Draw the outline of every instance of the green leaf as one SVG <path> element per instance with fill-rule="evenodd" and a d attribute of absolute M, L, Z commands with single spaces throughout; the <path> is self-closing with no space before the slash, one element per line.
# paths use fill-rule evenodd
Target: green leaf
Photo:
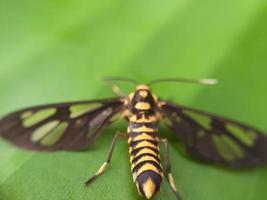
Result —
<path fill-rule="evenodd" d="M 261 0 L 211 1 L 161 0 L 137 1 L 108 0 L 92 1 L 81 0 L 75 1 L 35 1 L 31 0 L 21 1 L 13 1 L 1 0 L 0 5 L 0 116 L 23 107 L 39 104 L 86 99 L 92 99 L 112 96 L 111 88 L 96 79 L 101 76 L 114 75 L 131 77 L 143 82 L 162 77 L 218 78 L 220 82 L 217 86 L 210 87 L 181 84 L 167 84 L 155 85 L 154 92 L 163 98 L 169 98 L 176 102 L 236 119 L 267 131 L 266 117 L 267 103 L 266 85 L 267 63 L 267 1 Z M 100 166 L 104 160 L 113 135 L 117 130 L 126 131 L 126 123 L 118 123 L 105 130 L 94 145 L 85 152 L 64 152 L 44 153 L 22 150 L 0 139 L 0 199 L 9 200 L 20 200 L 53 199 L 58 200 L 73 199 L 142 199 L 138 194 L 130 172 L 130 168 L 127 143 L 121 140 L 116 147 L 110 168 L 88 189 L 82 185 Z M 231 171 L 194 162 L 181 155 L 178 149 L 178 142 L 171 132 L 164 130 L 160 134 L 171 139 L 171 155 L 173 176 L 178 187 L 186 200 L 223 200 L 228 199 L 245 200 L 266 199 L 267 168 L 242 171 Z M 161 189 L 155 199 L 175 199 L 165 179 Z M 134 89 L 130 84 L 120 84 L 127 93 Z"/>

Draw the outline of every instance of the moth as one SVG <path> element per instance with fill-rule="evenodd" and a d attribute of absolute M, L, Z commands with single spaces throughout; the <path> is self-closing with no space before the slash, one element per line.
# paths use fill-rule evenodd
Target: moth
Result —
<path fill-rule="evenodd" d="M 148 199 L 152 197 L 159 191 L 163 177 L 167 178 L 170 187 L 178 200 L 183 198 L 176 188 L 172 174 L 168 138 L 159 138 L 158 131 L 159 123 L 165 123 L 172 131 L 185 149 L 188 155 L 197 160 L 237 169 L 255 167 L 267 164 L 267 136 L 256 129 L 238 122 L 194 109 L 172 103 L 161 99 L 152 93 L 150 86 L 156 83 L 167 81 L 173 81 L 208 84 L 212 84 L 216 82 L 209 79 L 196 80 L 180 79 L 162 79 L 153 81 L 148 84 L 137 85 L 136 89 L 128 95 L 124 95 L 113 82 L 118 81 L 126 81 L 138 84 L 134 80 L 118 77 L 107 77 L 106 80 L 113 84 L 113 91 L 119 95 L 114 98 L 89 101 L 82 101 L 67 103 L 53 104 L 33 107 L 24 109 L 10 114 L 0 120 L 0 136 L 6 140 L 22 148 L 40 151 L 52 151 L 65 150 L 74 151 L 87 149 L 98 137 L 104 128 L 111 124 L 114 120 L 115 116 L 120 115 L 126 119 L 128 123 L 127 131 L 119 132 L 115 134 L 105 161 L 95 174 L 84 184 L 88 186 L 100 176 L 107 168 L 110 163 L 118 137 L 126 138 L 128 143 L 132 175 L 140 195 Z M 160 151 L 160 144 L 165 145 L 165 170 L 162 166 Z"/>

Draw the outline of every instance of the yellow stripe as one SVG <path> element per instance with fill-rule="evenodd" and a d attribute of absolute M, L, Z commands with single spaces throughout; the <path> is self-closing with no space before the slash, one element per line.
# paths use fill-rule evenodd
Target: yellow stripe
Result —
<path fill-rule="evenodd" d="M 143 118 L 137 119 L 137 116 L 136 115 L 132 115 L 129 119 L 131 122 L 140 123 L 149 123 L 156 122 L 158 120 L 156 116 L 153 115 L 148 117 L 149 118 L 145 118 L 145 117 L 143 114 L 142 117 Z"/>
<path fill-rule="evenodd" d="M 146 161 L 153 161 L 157 163 L 160 165 L 160 163 L 158 162 L 159 161 L 154 158 L 154 157 L 146 155 L 147 156 L 144 156 L 139 159 L 134 163 L 133 162 L 131 168 L 133 171 L 133 168 L 141 162 Z"/>
<path fill-rule="evenodd" d="M 156 168 L 153 164 L 147 163 L 145 164 L 139 168 L 137 172 L 133 173 L 133 177 L 135 181 L 137 177 L 142 173 L 149 170 L 153 171 L 158 174 L 162 177 L 163 176 L 162 171 Z"/>
<path fill-rule="evenodd" d="M 129 131 L 136 132 L 155 132 L 156 130 L 152 128 L 147 127 L 143 125 L 144 126 L 142 126 L 138 128 L 134 128 Z"/>
<path fill-rule="evenodd" d="M 137 144 L 137 145 L 133 147 L 129 147 L 129 153 L 131 154 L 132 151 L 138 148 L 142 147 L 149 147 L 159 150 L 159 146 L 157 145 L 155 145 L 147 141 L 143 141 Z M 144 148 L 146 149 L 148 148 Z"/>
<path fill-rule="evenodd" d="M 141 133 L 143 134 L 138 135 L 135 137 L 129 137 L 128 142 L 129 143 L 133 141 L 134 143 L 134 141 L 143 140 L 153 140 L 158 141 L 158 138 L 157 137 L 155 138 L 150 135 L 146 133 Z"/>
<path fill-rule="evenodd" d="M 133 138 L 129 137 L 127 142 L 128 142 L 129 145 L 130 143 L 132 140 L 132 139 Z"/>
<path fill-rule="evenodd" d="M 139 102 L 137 103 L 136 103 L 134 107 L 136 108 L 134 109 L 141 110 L 147 110 L 151 109 L 151 105 L 149 103 L 145 102 Z"/>
<path fill-rule="evenodd" d="M 129 147 L 129 153 L 131 154 L 132 151 L 141 147 L 149 147 L 159 150 L 159 146 L 157 145 L 155 145 L 147 141 L 143 141 L 137 144 L 137 145 L 133 147 Z M 145 149 L 149 149 L 147 148 L 143 148 Z M 144 150 L 143 149 L 141 150 L 140 151 Z M 139 152 L 138 153 L 139 155 Z"/>
<path fill-rule="evenodd" d="M 139 142 L 134 148 L 136 149 L 142 147 L 150 147 L 158 149 L 158 146 L 151 143 L 147 141 L 141 141 L 143 142 Z"/>
<path fill-rule="evenodd" d="M 134 159 L 136 157 L 137 157 L 142 154 L 149 153 L 154 155 L 158 157 L 159 159 L 160 157 L 161 156 L 152 150 L 148 148 L 144 148 L 140 150 L 136 155 L 132 156 L 131 157 L 131 162 L 133 158 Z"/>

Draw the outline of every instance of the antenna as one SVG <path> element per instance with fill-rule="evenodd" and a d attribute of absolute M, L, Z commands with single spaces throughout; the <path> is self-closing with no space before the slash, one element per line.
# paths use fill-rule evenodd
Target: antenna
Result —
<path fill-rule="evenodd" d="M 124 77 L 114 76 L 105 76 L 107 77 L 102 77 L 101 80 L 106 81 L 112 83 L 117 82 L 115 81 L 128 82 L 135 84 L 135 85 L 139 83 L 135 80 Z"/>
<path fill-rule="evenodd" d="M 166 78 L 162 79 L 157 79 L 152 81 L 147 85 L 152 86 L 150 85 L 162 82 L 172 82 L 189 83 L 197 84 L 208 85 L 214 85 L 218 83 L 218 80 L 216 79 L 194 79 L 178 78 Z"/>

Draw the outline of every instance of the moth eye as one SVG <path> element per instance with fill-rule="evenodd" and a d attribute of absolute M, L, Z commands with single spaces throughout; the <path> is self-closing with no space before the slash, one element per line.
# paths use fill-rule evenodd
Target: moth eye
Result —
<path fill-rule="evenodd" d="M 70 112 L 70 118 L 75 118 L 80 116 L 91 110 L 100 106 L 102 105 L 100 103 L 96 103 L 94 104 L 84 104 L 74 105 L 69 108 Z"/>
<path fill-rule="evenodd" d="M 41 141 L 40 143 L 45 146 L 49 146 L 55 144 L 60 138 L 63 134 L 67 128 L 68 127 L 68 123 L 66 122 L 61 122 L 60 124 L 46 135 L 45 136 Z"/>
<path fill-rule="evenodd" d="M 225 160 L 229 161 L 233 161 L 234 159 L 241 158 L 244 156 L 244 153 L 241 147 L 233 140 L 229 137 L 224 135 L 219 136 L 217 135 L 213 135 L 212 138 L 214 144 L 218 152 Z"/>
<path fill-rule="evenodd" d="M 237 138 L 245 145 L 249 147 L 253 146 L 254 143 L 257 138 L 257 134 L 256 133 L 252 131 L 248 131 L 248 132 L 244 130 L 238 126 L 237 126 L 233 124 L 228 123 L 227 125 L 226 123 L 226 129 L 233 135 Z"/>
<path fill-rule="evenodd" d="M 211 119 L 210 117 L 204 115 L 198 114 L 198 113 L 187 110 L 183 110 L 183 113 L 194 120 L 195 121 L 200 125 L 205 128 L 208 129 L 210 129 Z"/>
<path fill-rule="evenodd" d="M 22 119 L 24 119 L 22 123 L 22 125 L 26 128 L 28 128 L 42 121 L 55 114 L 57 110 L 55 109 L 57 108 L 49 108 L 47 109 L 41 110 L 33 114 L 27 113 L 28 112 L 23 113 L 21 117 L 26 116 L 28 117 L 24 118 Z"/>
<path fill-rule="evenodd" d="M 33 132 L 31 136 L 31 140 L 34 142 L 36 142 L 40 140 L 53 129 L 59 124 L 59 121 L 58 120 L 54 120 L 54 121 L 49 122 L 38 128 Z"/>

